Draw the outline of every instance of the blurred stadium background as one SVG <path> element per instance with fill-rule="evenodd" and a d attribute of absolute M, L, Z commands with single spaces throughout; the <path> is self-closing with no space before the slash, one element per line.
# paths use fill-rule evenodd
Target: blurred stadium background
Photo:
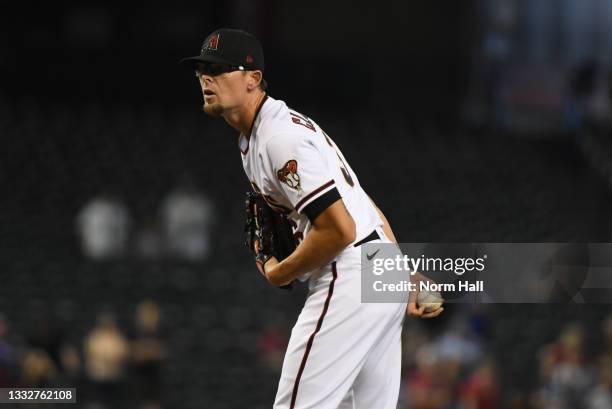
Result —
<path fill-rule="evenodd" d="M 76 386 L 80 408 L 270 408 L 289 331 L 303 303 L 305 288 L 288 293 L 271 288 L 260 278 L 242 245 L 243 193 L 249 188 L 241 168 L 234 131 L 200 113 L 201 95 L 192 73 L 176 64 L 181 57 L 196 53 L 207 33 L 221 25 L 253 31 L 264 43 L 270 94 L 316 120 L 338 143 L 365 187 L 387 216 L 401 242 L 612 242 L 612 145 L 611 140 L 612 0 L 479 0 L 448 2 L 298 2 L 233 0 L 221 2 L 135 2 L 65 1 L 5 6 L 0 22 L 6 34 L 0 36 L 0 134 L 3 143 L 0 168 L 3 197 L 0 201 L 0 386 Z M 404 377 L 400 399 L 401 409 L 612 409 L 612 310 L 609 304 L 579 304 L 563 293 L 554 304 L 452 306 L 436 321 L 405 321 Z"/>

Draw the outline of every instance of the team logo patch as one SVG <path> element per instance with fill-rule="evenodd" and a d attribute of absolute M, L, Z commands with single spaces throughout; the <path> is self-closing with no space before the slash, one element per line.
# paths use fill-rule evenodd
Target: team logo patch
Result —
<path fill-rule="evenodd" d="M 220 34 L 215 34 L 214 36 L 210 37 L 210 38 L 207 43 L 203 46 L 202 51 L 207 50 L 217 50 L 218 48 L 219 38 Z"/>
<path fill-rule="evenodd" d="M 246 58 L 246 63 L 250 64 L 254 62 L 252 61 L 254 61 L 252 56 L 251 55 L 247 55 Z"/>
<path fill-rule="evenodd" d="M 298 168 L 298 164 L 296 160 L 289 160 L 281 169 L 277 171 L 277 175 L 279 180 L 283 183 L 296 190 L 300 190 L 300 178 L 297 172 Z"/>

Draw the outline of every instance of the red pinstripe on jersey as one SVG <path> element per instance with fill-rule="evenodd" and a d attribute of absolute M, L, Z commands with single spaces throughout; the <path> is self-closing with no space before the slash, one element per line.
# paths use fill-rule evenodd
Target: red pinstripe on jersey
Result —
<path fill-rule="evenodd" d="M 336 262 L 332 262 L 332 271 L 333 277 L 329 285 L 328 294 L 322 311 L 314 331 L 309 338 L 295 382 L 292 394 L 290 409 L 294 409 L 296 401 L 299 384 L 302 375 L 311 349 L 316 335 L 320 330 L 325 316 L 328 310 L 334 289 L 334 285 L 338 275 L 336 267 Z"/>

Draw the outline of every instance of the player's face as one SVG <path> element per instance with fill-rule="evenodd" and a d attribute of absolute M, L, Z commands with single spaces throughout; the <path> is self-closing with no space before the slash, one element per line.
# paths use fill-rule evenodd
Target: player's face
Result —
<path fill-rule="evenodd" d="M 235 67 L 222 64 L 207 64 L 203 65 L 198 65 L 196 69 L 196 75 L 199 79 L 203 94 L 204 100 L 203 110 L 208 114 L 214 116 L 220 116 L 224 113 L 241 105 L 247 91 L 245 72 L 239 70 Z"/>

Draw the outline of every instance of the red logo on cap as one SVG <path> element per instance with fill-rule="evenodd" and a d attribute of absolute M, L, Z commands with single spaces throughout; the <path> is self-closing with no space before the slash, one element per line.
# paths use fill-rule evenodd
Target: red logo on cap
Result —
<path fill-rule="evenodd" d="M 219 38 L 220 35 L 217 33 L 208 40 L 208 42 L 204 48 L 208 50 L 217 50 L 218 46 Z"/>
<path fill-rule="evenodd" d="M 251 55 L 247 55 L 246 58 L 246 63 L 250 64 L 253 63 L 253 57 Z"/>

